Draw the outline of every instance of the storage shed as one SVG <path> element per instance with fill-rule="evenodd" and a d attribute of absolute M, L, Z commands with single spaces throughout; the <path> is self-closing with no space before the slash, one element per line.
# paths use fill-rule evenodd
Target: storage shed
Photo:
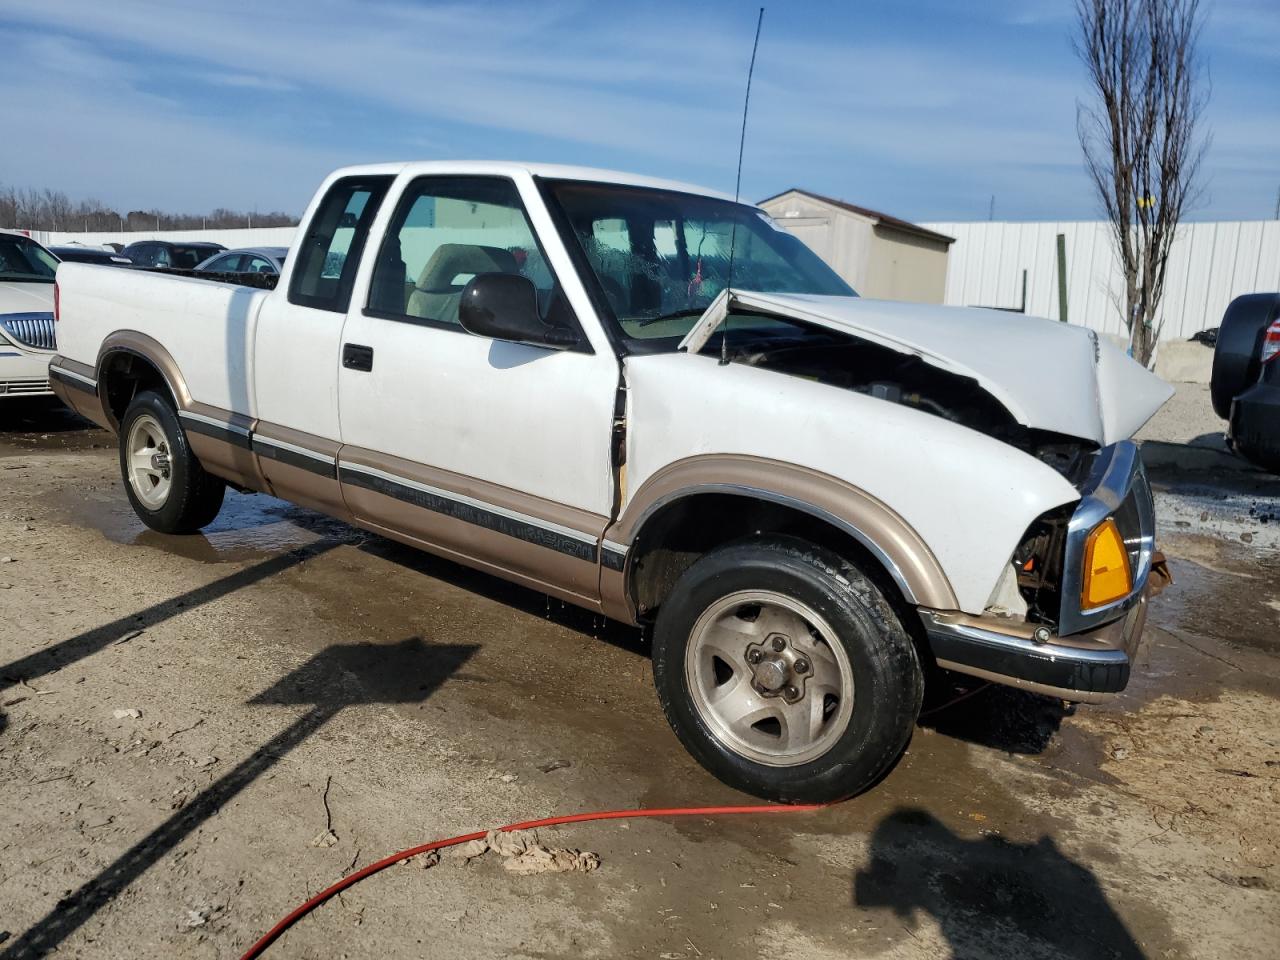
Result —
<path fill-rule="evenodd" d="M 758 203 L 783 228 L 800 238 L 860 294 L 871 298 L 933 303 L 944 302 L 948 252 L 953 238 L 886 214 L 794 187 Z"/>

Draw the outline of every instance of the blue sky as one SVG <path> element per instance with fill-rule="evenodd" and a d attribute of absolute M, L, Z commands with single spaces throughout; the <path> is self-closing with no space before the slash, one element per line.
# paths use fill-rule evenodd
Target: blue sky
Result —
<path fill-rule="evenodd" d="M 300 211 L 321 177 L 335 166 L 364 161 L 465 158 L 525 159 L 606 166 L 733 189 L 744 80 L 758 2 L 611 3 L 558 0 L 456 4 L 295 0 L 232 4 L 77 0 L 0 0 L 0 185 L 52 187 L 127 208 L 148 205 L 195 212 L 215 206 Z M 1075 130 L 1075 101 L 1087 91 L 1069 42 L 1074 13 L 1072 0 L 987 0 L 983 2 L 793 2 L 766 4 L 743 174 L 743 197 L 753 201 L 797 185 L 919 221 L 985 219 L 994 193 L 996 219 L 1094 219 L 1099 211 L 1083 172 Z M 1203 41 L 1213 88 L 1207 122 L 1214 135 L 1197 219 L 1259 219 L 1273 216 L 1280 182 L 1280 4 L 1273 0 L 1215 0 Z"/>

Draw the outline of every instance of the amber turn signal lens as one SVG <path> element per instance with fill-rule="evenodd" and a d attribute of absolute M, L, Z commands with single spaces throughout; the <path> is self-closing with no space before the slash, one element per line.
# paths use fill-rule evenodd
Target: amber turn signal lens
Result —
<path fill-rule="evenodd" d="M 1125 545 L 1113 518 L 1108 518 L 1090 533 L 1086 546 L 1081 603 L 1083 609 L 1092 609 L 1117 600 L 1129 594 L 1132 588 L 1131 570 Z"/>

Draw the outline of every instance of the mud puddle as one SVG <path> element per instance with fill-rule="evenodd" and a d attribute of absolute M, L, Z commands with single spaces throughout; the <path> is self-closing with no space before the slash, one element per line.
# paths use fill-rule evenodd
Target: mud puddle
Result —
<path fill-rule="evenodd" d="M 228 490 L 223 506 L 216 520 L 199 534 L 179 536 L 166 535 L 147 528 L 135 514 L 122 488 L 118 485 L 101 491 L 55 491 L 43 499 L 56 513 L 77 524 L 98 530 L 107 539 L 124 545 L 143 546 L 203 563 L 234 563 L 260 560 L 323 539 L 358 541 L 363 535 L 350 526 L 263 494 L 241 494 Z"/>
<path fill-rule="evenodd" d="M 1158 472 L 1151 477 L 1156 502 L 1157 530 L 1160 539 L 1188 535 L 1213 537 L 1226 543 L 1242 544 L 1255 551 L 1280 557 L 1280 477 L 1258 471 L 1172 472 L 1162 474 Z"/>

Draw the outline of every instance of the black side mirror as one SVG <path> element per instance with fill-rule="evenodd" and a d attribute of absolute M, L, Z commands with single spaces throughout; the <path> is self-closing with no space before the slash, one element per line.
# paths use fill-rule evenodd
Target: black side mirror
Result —
<path fill-rule="evenodd" d="M 561 349 L 572 348 L 580 343 L 578 335 L 573 331 L 545 324 L 539 314 L 537 291 L 532 281 L 522 275 L 499 273 L 481 273 L 472 278 L 462 290 L 458 316 L 463 328 L 473 334 L 502 340 Z"/>

